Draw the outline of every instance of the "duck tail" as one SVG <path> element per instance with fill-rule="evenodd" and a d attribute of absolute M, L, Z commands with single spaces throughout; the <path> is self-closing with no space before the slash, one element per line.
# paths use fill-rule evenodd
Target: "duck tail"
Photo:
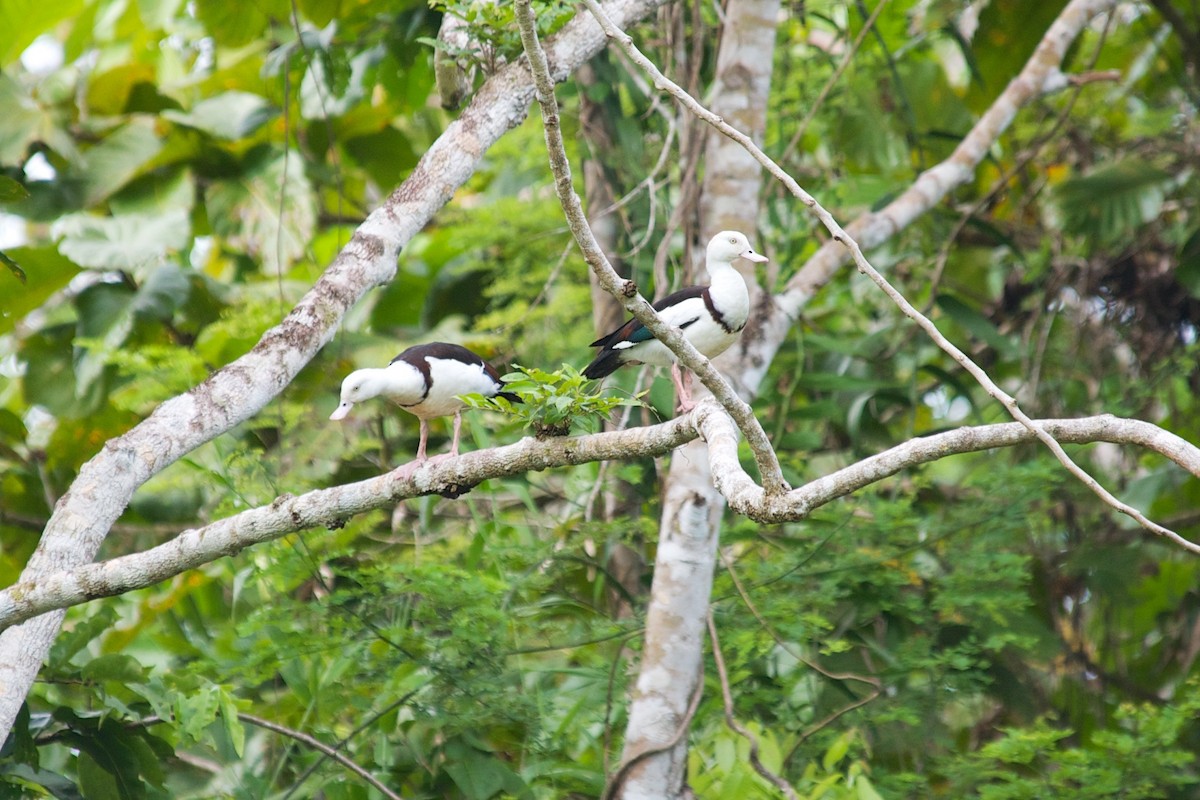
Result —
<path fill-rule="evenodd" d="M 606 348 L 600 352 L 594 360 L 581 372 L 588 380 L 596 380 L 606 377 L 623 365 L 619 352 Z"/>

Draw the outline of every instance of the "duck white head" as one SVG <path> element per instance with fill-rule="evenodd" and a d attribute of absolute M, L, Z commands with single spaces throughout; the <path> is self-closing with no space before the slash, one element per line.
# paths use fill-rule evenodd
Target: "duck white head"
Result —
<path fill-rule="evenodd" d="M 365 368 L 354 371 L 347 375 L 342 384 L 339 405 L 330 416 L 330 420 L 340 420 L 347 416 L 354 404 L 383 395 L 403 405 L 419 401 L 423 393 L 424 387 L 422 377 L 418 371 L 407 364 L 400 362 L 395 362 L 387 368 Z"/>
<path fill-rule="evenodd" d="M 722 231 L 714 236 L 709 242 L 706 252 L 706 259 L 708 264 L 730 264 L 740 257 L 753 262 L 767 262 L 768 258 L 754 251 L 747 237 L 742 233 L 735 231 Z"/>

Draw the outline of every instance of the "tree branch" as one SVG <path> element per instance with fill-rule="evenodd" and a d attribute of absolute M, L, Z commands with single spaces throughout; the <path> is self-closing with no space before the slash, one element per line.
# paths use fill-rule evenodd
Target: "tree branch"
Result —
<path fill-rule="evenodd" d="M 690 413 L 658 425 L 567 438 L 523 439 L 511 445 L 473 452 L 418 469 L 409 480 L 398 480 L 394 472 L 358 482 L 310 492 L 299 496 L 283 495 L 274 502 L 181 534 L 151 550 L 50 573 L 35 580 L 23 580 L 0 592 L 0 629 L 8 628 L 36 615 L 149 586 L 243 549 L 309 528 L 341 526 L 351 516 L 425 494 L 462 490 L 485 480 L 555 467 L 664 454 L 700 435 L 709 447 L 714 484 L 734 511 L 764 524 L 800 520 L 819 507 L 905 469 L 953 455 L 1032 442 L 1035 435 L 1017 422 L 969 427 L 914 439 L 780 495 L 769 495 L 742 469 L 737 456 L 738 429 L 720 404 L 706 398 Z M 1200 449 L 1152 423 L 1104 415 L 1079 419 L 1043 420 L 1037 423 L 1061 441 L 1078 444 L 1100 442 L 1138 445 L 1162 455 L 1200 478 Z M 1200 545 L 1181 539 L 1184 548 L 1200 554 Z"/>
<path fill-rule="evenodd" d="M 768 497 L 737 465 L 736 434 L 730 423 L 711 406 L 696 408 L 697 425 L 712 454 L 713 474 L 718 489 L 734 510 L 759 522 L 781 522 L 802 518 L 815 508 L 914 465 L 933 461 L 948 455 L 1010 446 L 1038 439 L 1037 434 L 1021 423 L 1006 423 L 964 428 L 913 439 L 776 497 Z M 1040 420 L 1034 426 L 1062 442 L 1082 444 L 1100 441 L 1138 445 L 1159 453 L 1200 478 L 1200 449 L 1171 433 L 1144 421 L 1101 415 L 1080 419 Z M 1172 540 L 1189 551 L 1200 553 L 1200 546 L 1176 535 Z"/>
<path fill-rule="evenodd" d="M 635 284 L 618 276 L 596 241 L 573 186 L 570 166 L 562 139 L 552 77 L 547 59 L 538 39 L 530 0 L 516 0 L 514 9 L 536 88 L 536 96 L 541 109 L 549 158 L 557 192 L 569 226 L 585 259 L 603 288 L 615 298 L 659 340 L 675 354 L 681 365 L 691 370 L 722 404 L 741 429 L 754 454 L 767 493 L 780 494 L 789 488 L 783 478 L 777 456 L 750 406 L 737 395 L 725 379 L 680 331 L 664 323 L 649 303 L 638 292 Z"/>
<path fill-rule="evenodd" d="M 253 545 L 271 541 L 293 532 L 318 527 L 339 528 L 352 516 L 424 494 L 450 492 L 457 494 L 490 478 L 509 476 L 546 468 L 642 455 L 662 455 L 697 436 L 693 417 L 685 415 L 662 424 L 572 438 L 524 439 L 511 445 L 469 453 L 418 469 L 408 480 L 399 480 L 394 472 L 350 484 L 311 491 L 300 496 L 282 495 L 268 505 L 248 510 L 197 529 L 186 530 L 173 539 L 145 551 L 22 580 L 0 592 L 0 631 L 44 612 L 144 588 L 225 556 L 232 556 Z"/>

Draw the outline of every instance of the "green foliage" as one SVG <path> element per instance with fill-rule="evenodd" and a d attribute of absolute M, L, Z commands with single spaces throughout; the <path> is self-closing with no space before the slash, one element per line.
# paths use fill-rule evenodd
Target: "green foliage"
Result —
<path fill-rule="evenodd" d="M 422 42 L 432 47 L 444 49 L 452 56 L 478 64 L 490 73 L 507 61 L 511 61 L 523 53 L 512 0 L 499 0 L 495 2 L 475 2 L 471 0 L 431 0 L 430 6 L 436 10 L 465 20 L 470 27 L 474 44 L 468 49 L 451 48 L 433 38 L 422 38 Z M 569 0 L 548 0 L 532 4 L 539 36 L 546 37 L 562 27 L 575 13 L 575 5 Z"/>
<path fill-rule="evenodd" d="M 606 418 L 617 408 L 625 406 L 642 406 L 641 395 L 631 398 L 604 396 L 597 392 L 588 392 L 586 388 L 590 381 L 568 364 L 553 372 L 514 364 L 515 371 L 502 377 L 506 385 L 504 390 L 518 394 L 522 402 L 513 402 L 503 397 L 484 398 L 480 395 L 471 395 L 464 397 L 471 408 L 491 408 L 516 416 L 539 437 L 552 436 L 564 436 L 574 431 L 589 430 L 597 427 L 591 423 L 597 418 Z"/>
<path fill-rule="evenodd" d="M 1087 175 L 1064 181 L 1056 187 L 1057 201 L 1063 220 L 1064 229 L 1110 245 L 1126 240 L 1141 227 L 1159 216 L 1166 193 L 1172 182 L 1170 175 L 1137 159 L 1129 159 L 1096 169 Z"/>
<path fill-rule="evenodd" d="M 224 559 L 159 586 L 74 609 L 0 759 L 0 797 L 368 797 L 362 782 L 308 747 L 247 721 L 255 715 L 327 742 L 408 798 L 597 798 L 617 756 L 661 513 L 657 460 L 496 479 L 455 501 L 428 496 Z M 462 55 L 489 70 L 519 54 L 511 3 L 304 0 L 255 2 L 0 2 L 0 201 L 30 238 L 0 255 L 0 584 L 15 581 L 49 516 L 88 458 L 168 400 L 249 350 L 317 279 L 364 216 L 403 179 L 450 120 L 431 100 L 438 11 L 466 17 L 481 48 Z M 727 514 L 713 600 L 737 718 L 759 739 L 762 761 L 806 798 L 1193 797 L 1197 780 L 1196 562 L 1116 521 L 1036 446 L 938 460 L 829 506 L 802 523 L 767 527 Z M 1036 416 L 1136 415 L 1200 441 L 1195 379 L 1200 253 L 1196 203 L 1194 77 L 1174 24 L 1139 6 L 1127 24 L 1089 28 L 1063 67 L 1068 74 L 1115 68 L 1123 77 L 1042 96 L 994 145 L 976 180 L 869 257 Z M 264 410 L 143 485 L 109 536 L 102 556 L 124 555 L 279 496 L 375 476 L 410 457 L 417 426 L 381 403 L 341 426 L 327 422 L 341 376 L 421 340 L 465 341 L 495 364 L 520 363 L 507 377 L 523 402 L 471 400 L 464 448 L 512 442 L 522 425 L 543 436 L 593 430 L 619 406 L 632 406 L 631 425 L 656 420 L 644 398 L 602 395 L 576 372 L 593 337 L 589 282 L 560 219 L 536 115 L 500 141 L 452 202 L 403 249 L 396 278 L 350 312 L 337 338 Z M 919 171 L 946 157 L 1035 46 L 1062 3 L 987 3 L 973 37 L 960 32 L 960 3 L 894 0 L 850 51 L 874 6 L 818 1 L 781 21 L 765 144 L 843 223 L 900 195 Z M 759 388 L 755 406 L 796 485 L 913 437 L 1007 417 L 861 277 L 841 271 L 811 299 Z M 603 54 L 558 91 L 575 174 L 584 160 L 612 185 L 616 260 L 641 287 L 683 275 L 687 230 L 663 233 L 696 174 L 667 142 L 699 142 L 648 100 L 644 79 Z M 1070 451 L 1125 499 L 1196 540 L 1200 483 L 1161 458 L 1094 446 Z M 713 668 L 689 738 L 691 786 L 706 798 L 780 796 L 748 763 L 748 743 L 727 728 Z M 708 96 L 716 53 L 716 9 L 705 4 L 631 32 L 664 69 Z M 825 239 L 801 204 L 768 186 L 757 234 L 785 282 Z M 36 72 L 17 59 L 42 34 L 59 38 L 65 63 Z M 558 29 L 578 6 L 553 1 L 535 5 L 543 35 Z M 621 481 L 602 522 L 601 476 Z"/>

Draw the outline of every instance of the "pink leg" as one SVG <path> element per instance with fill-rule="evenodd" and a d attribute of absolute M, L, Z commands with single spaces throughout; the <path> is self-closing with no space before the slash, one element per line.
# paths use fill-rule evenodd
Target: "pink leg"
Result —
<path fill-rule="evenodd" d="M 420 434 L 418 451 L 415 459 L 397 470 L 396 474 L 397 480 L 406 480 L 410 478 L 418 468 L 428 461 L 426 453 L 428 435 L 429 431 L 427 421 L 422 418 L 419 422 L 419 426 Z"/>
<path fill-rule="evenodd" d="M 427 443 L 429 431 L 429 427 L 427 422 L 423 417 L 419 421 L 419 445 L 416 460 L 421 463 L 427 459 Z"/>
<path fill-rule="evenodd" d="M 678 403 L 677 408 L 677 413 L 686 413 L 693 409 L 695 406 L 691 399 L 690 387 L 691 381 L 691 375 L 690 371 L 682 371 L 677 363 L 673 363 L 671 369 L 671 376 L 677 392 L 677 399 Z"/>

